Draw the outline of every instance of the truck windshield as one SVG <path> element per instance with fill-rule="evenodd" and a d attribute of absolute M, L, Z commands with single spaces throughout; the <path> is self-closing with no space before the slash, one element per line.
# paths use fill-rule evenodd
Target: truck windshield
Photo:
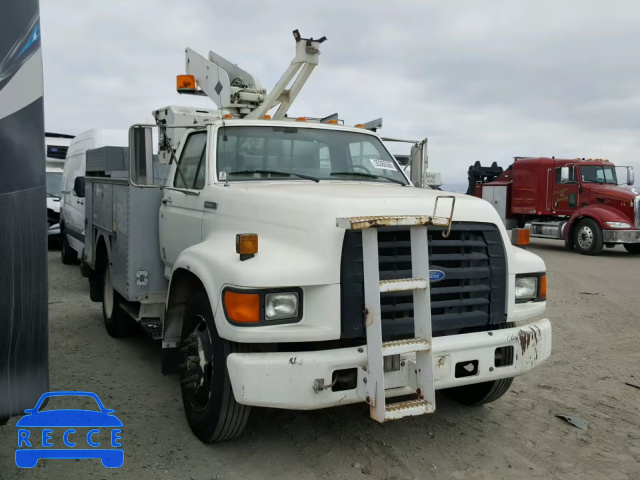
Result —
<path fill-rule="evenodd" d="M 48 196 L 59 197 L 61 196 L 62 176 L 62 172 L 46 172 L 46 191 Z"/>
<path fill-rule="evenodd" d="M 221 128 L 218 133 L 217 152 L 217 170 L 218 180 L 225 181 L 282 180 L 293 181 L 308 180 L 355 181 L 408 184 L 406 179 L 391 156 L 377 137 L 365 134 L 327 129 L 273 126 L 231 126 Z"/>
<path fill-rule="evenodd" d="M 597 183 L 618 184 L 614 166 L 606 167 L 599 165 L 582 165 L 580 168 L 582 181 L 585 183 Z"/>

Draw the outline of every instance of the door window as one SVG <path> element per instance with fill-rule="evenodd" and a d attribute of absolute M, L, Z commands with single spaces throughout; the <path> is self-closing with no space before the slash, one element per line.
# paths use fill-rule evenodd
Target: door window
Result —
<path fill-rule="evenodd" d="M 187 139 L 185 146 L 182 151 L 180 159 L 176 167 L 173 186 L 177 188 L 192 189 L 203 189 L 205 182 L 205 151 L 207 134 L 204 131 L 191 134 Z"/>

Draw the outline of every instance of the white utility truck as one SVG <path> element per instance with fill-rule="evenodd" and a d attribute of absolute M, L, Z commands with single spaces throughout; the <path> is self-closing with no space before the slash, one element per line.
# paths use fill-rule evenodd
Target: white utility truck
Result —
<path fill-rule="evenodd" d="M 296 52 L 293 62 L 269 94 L 253 76 L 211 51 L 207 59 L 186 49 L 186 75 L 177 77 L 179 92 L 209 96 L 218 106 L 217 111 L 168 106 L 154 112 L 156 124 L 131 126 L 129 148 L 108 147 L 87 152 L 86 231 L 83 271 L 90 280 L 92 300 L 102 302 L 106 328 L 114 338 L 125 334 L 136 320 L 145 331 L 162 342 L 162 372 L 179 372 L 185 412 L 191 429 L 204 443 L 235 438 L 245 427 L 251 406 L 308 410 L 366 401 L 372 418 L 380 422 L 435 411 L 435 389 L 473 406 L 494 401 L 506 392 L 514 377 L 534 369 L 551 354 L 550 320 L 538 319 L 546 307 L 545 264 L 539 257 L 513 245 L 495 209 L 483 200 L 464 195 L 447 195 L 419 186 L 424 184 L 426 141 L 416 142 L 412 156 L 411 183 L 376 133 L 364 125 L 346 126 L 334 116 L 319 119 L 286 117 L 287 112 L 318 61 L 322 40 L 304 39 L 295 30 Z M 152 128 L 158 128 L 158 155 L 153 155 Z"/>

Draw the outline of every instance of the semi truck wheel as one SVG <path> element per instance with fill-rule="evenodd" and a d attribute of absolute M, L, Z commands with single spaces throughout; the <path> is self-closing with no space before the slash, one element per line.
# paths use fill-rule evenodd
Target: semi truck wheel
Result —
<path fill-rule="evenodd" d="M 61 226 L 61 253 L 62 263 L 66 265 L 72 265 L 78 263 L 78 257 L 76 252 L 70 246 L 68 242 L 66 234 Z"/>
<path fill-rule="evenodd" d="M 624 244 L 624 248 L 630 253 L 633 254 L 640 254 L 640 244 L 636 244 Z"/>
<path fill-rule="evenodd" d="M 133 319 L 120 307 L 120 295 L 115 290 L 112 285 L 111 274 L 111 268 L 107 260 L 103 273 L 103 290 L 102 303 L 103 317 L 106 329 L 108 333 L 111 337 L 118 338 L 125 336 L 131 332 L 133 325 Z"/>
<path fill-rule="evenodd" d="M 0 426 L 6 425 L 8 423 L 9 419 L 9 417 L 0 417 Z"/>
<path fill-rule="evenodd" d="M 202 442 L 209 443 L 233 439 L 241 434 L 248 420 L 250 407 L 236 403 L 226 364 L 227 356 L 231 353 L 246 351 L 246 346 L 221 339 L 216 328 L 209 300 L 205 292 L 199 291 L 192 296 L 186 308 L 182 326 L 180 357 L 180 377 L 182 397 L 186 416 L 190 427 L 194 433 Z"/>
<path fill-rule="evenodd" d="M 597 255 L 603 250 L 603 237 L 601 228 L 595 221 L 589 218 L 584 218 L 578 222 L 574 230 L 574 245 L 576 250 L 580 253 L 586 255 Z"/>
<path fill-rule="evenodd" d="M 443 390 L 443 393 L 448 397 L 465 405 L 472 406 L 477 406 L 493 402 L 497 400 L 505 394 L 509 389 L 513 381 L 513 377 L 503 379 L 475 384 L 452 388 Z"/>

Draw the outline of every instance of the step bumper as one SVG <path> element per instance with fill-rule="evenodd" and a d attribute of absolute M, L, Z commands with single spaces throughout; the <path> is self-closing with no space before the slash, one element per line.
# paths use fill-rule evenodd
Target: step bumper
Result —
<path fill-rule="evenodd" d="M 333 392 L 330 386 L 334 371 L 360 367 L 367 365 L 366 346 L 310 352 L 233 353 L 228 356 L 227 364 L 235 398 L 241 404 L 285 409 L 310 410 L 360 402 L 355 389 Z M 552 341 L 552 328 L 547 318 L 512 328 L 494 331 L 433 338 L 434 385 L 436 390 L 512 377 L 529 372 L 550 356 Z M 385 373 L 386 396 L 391 397 L 415 393 L 406 385 L 411 385 L 412 365 L 415 354 L 403 354 L 400 370 Z M 513 347 L 513 360 L 510 366 L 495 366 L 496 348 Z M 475 360 L 477 364 L 472 376 L 460 377 L 461 367 L 473 365 Z"/>

